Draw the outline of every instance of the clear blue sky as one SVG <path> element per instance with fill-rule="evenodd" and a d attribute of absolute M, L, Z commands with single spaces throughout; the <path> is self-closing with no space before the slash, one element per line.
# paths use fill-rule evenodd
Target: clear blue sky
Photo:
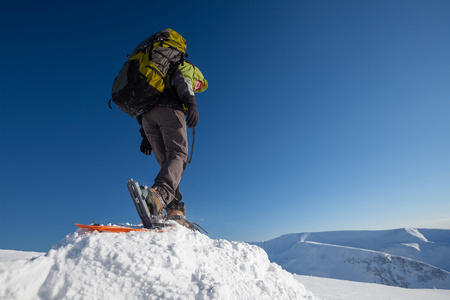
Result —
<path fill-rule="evenodd" d="M 250 241 L 266 240 L 291 232 L 398 228 L 408 226 L 450 229 L 450 1 L 386 1 L 193 1 L 18 1 L 3 3 L 0 14 L 1 42 L 1 108 L 0 249 L 47 251 L 67 234 L 76 230 L 74 223 L 140 222 L 125 185 L 128 177 L 150 186 L 159 169 L 153 156 L 147 157 L 139 152 L 140 139 L 137 122 L 115 107 L 110 111 L 107 105 L 113 81 L 126 57 L 138 43 L 154 32 L 170 26 L 187 38 L 189 57 L 203 72 L 209 83 L 208 91 L 198 96 L 200 118 L 192 164 L 188 166 L 181 183 L 189 219 L 203 225 L 213 238 Z"/>

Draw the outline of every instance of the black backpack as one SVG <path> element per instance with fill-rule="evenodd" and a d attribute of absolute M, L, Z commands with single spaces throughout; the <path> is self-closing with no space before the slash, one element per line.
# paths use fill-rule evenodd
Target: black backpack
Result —
<path fill-rule="evenodd" d="M 186 50 L 186 41 L 180 34 L 169 28 L 168 28 L 154 34 L 139 44 L 128 58 L 114 81 L 112 91 L 112 101 L 123 111 L 132 117 L 135 117 L 144 113 L 152 103 L 165 89 L 165 79 L 167 75 L 182 62 L 187 57 Z"/>

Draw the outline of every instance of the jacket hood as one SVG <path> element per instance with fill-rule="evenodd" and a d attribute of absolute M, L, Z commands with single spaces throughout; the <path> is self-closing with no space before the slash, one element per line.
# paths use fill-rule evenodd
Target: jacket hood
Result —
<path fill-rule="evenodd" d="M 198 68 L 194 66 L 194 72 L 193 76 L 194 82 L 195 84 L 195 80 L 198 80 L 202 82 L 203 84 L 202 88 L 196 91 L 193 91 L 199 93 L 203 92 L 207 89 L 208 85 L 208 84 L 207 80 L 206 80 L 201 72 Z"/>

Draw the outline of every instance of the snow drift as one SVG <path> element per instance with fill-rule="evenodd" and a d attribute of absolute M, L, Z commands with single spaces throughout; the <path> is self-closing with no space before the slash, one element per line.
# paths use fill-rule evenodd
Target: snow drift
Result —
<path fill-rule="evenodd" d="M 145 232 L 133 232 L 125 234 L 89 232 L 81 229 L 69 235 L 45 255 L 30 260 L 0 261 L 0 299 L 7 299 L 315 299 L 315 296 L 290 274 L 274 263 L 269 261 L 266 253 L 259 247 L 240 242 L 231 242 L 224 240 L 213 240 L 202 234 L 190 231 L 184 228 L 178 228 L 165 233 Z"/>
<path fill-rule="evenodd" d="M 347 280 L 382 284 L 410 288 L 431 288 L 450 289 L 450 273 L 442 268 L 449 266 L 450 244 L 450 230 L 404 228 L 400 229 L 379 231 L 344 231 L 288 234 L 266 242 L 253 243 L 265 249 L 272 261 L 282 266 L 287 271 L 301 275 L 308 275 Z"/>

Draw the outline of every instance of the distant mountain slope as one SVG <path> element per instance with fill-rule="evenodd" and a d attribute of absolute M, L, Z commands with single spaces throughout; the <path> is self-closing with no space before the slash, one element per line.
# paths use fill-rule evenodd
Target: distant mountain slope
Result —
<path fill-rule="evenodd" d="M 6 250 L 0 249 L 0 262 L 18 260 L 36 258 L 45 254 L 46 253 L 27 251 Z"/>
<path fill-rule="evenodd" d="M 448 268 L 450 253 L 450 230 L 404 228 L 400 229 L 380 231 L 347 231 L 289 234 L 264 242 L 252 243 L 263 248 L 268 254 L 270 259 L 292 273 L 356 281 L 378 283 L 395 286 L 415 288 L 439 288 L 450 289 L 450 273 L 442 268 Z"/>

